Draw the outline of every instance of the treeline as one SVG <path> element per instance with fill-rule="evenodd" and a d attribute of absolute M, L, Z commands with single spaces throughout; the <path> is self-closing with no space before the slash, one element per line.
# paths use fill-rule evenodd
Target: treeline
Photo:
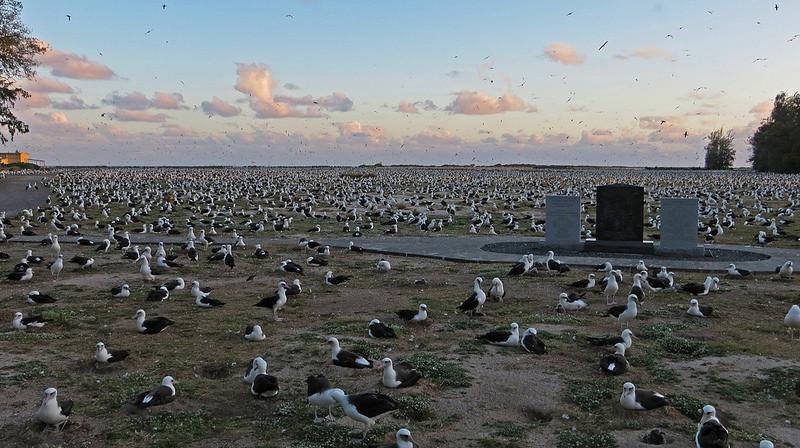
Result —
<path fill-rule="evenodd" d="M 784 173 L 800 173 L 800 94 L 796 93 L 790 96 L 783 92 L 776 96 L 771 116 L 765 120 L 749 140 L 752 153 L 749 160 L 752 164 L 752 168 L 757 171 Z"/>

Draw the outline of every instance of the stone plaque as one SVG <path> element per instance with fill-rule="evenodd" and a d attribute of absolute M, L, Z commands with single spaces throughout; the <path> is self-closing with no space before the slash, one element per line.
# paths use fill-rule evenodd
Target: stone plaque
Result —
<path fill-rule="evenodd" d="M 640 186 L 621 184 L 597 186 L 596 241 L 617 241 L 642 242 L 644 213 L 644 188 Z"/>
<path fill-rule="evenodd" d="M 581 217 L 580 208 L 580 196 L 574 196 L 550 195 L 546 197 L 546 202 L 545 213 L 546 211 L 545 242 L 549 245 L 574 245 L 580 243 L 580 222 Z"/>
<path fill-rule="evenodd" d="M 660 249 L 665 250 L 696 250 L 698 247 L 698 199 L 694 198 L 661 198 L 661 207 Z"/>

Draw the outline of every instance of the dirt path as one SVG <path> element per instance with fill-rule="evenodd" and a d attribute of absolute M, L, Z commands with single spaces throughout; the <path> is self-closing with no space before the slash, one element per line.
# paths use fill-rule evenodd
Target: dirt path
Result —
<path fill-rule="evenodd" d="M 38 174 L 36 175 L 8 175 L 0 179 L 0 211 L 5 211 L 8 216 L 13 215 L 27 208 L 33 208 L 45 203 L 47 196 L 51 193 L 49 188 L 43 186 L 42 183 L 46 176 Z M 26 188 L 35 183 L 38 188 Z"/>

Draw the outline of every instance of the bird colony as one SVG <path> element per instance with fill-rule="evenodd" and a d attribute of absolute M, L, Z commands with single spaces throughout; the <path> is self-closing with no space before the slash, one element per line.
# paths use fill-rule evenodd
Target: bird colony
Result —
<path fill-rule="evenodd" d="M 620 182 L 646 186 L 645 236 L 657 239 L 660 197 L 698 197 L 701 205 L 698 239 L 729 244 L 800 247 L 793 211 L 800 201 L 799 184 L 786 177 L 736 173 L 475 169 L 77 169 L 52 172 L 37 185 L 52 190 L 47 202 L 14 215 L 2 213 L 0 302 L 10 321 L 3 333 L 3 388 L 8 399 L 0 434 L 5 446 L 67 445 L 102 439 L 103 446 L 210 445 L 339 447 L 634 446 L 639 443 L 687 446 L 781 446 L 800 439 L 800 300 L 792 260 L 775 260 L 775 272 L 750 272 L 726 261 L 703 272 L 674 270 L 663 257 L 620 265 L 613 256 L 600 265 L 568 265 L 558 260 L 558 249 L 520 256 L 518 264 L 476 264 L 375 253 L 358 244 L 366 238 L 545 235 L 547 194 L 581 195 L 584 235 L 592 236 L 595 186 Z"/>

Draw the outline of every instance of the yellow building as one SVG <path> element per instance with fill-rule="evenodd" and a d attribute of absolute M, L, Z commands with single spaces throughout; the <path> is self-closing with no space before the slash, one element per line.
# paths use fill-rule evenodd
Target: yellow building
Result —
<path fill-rule="evenodd" d="M 29 163 L 29 153 L 21 153 L 18 151 L 13 153 L 0 153 L 0 164 L 23 163 Z"/>

